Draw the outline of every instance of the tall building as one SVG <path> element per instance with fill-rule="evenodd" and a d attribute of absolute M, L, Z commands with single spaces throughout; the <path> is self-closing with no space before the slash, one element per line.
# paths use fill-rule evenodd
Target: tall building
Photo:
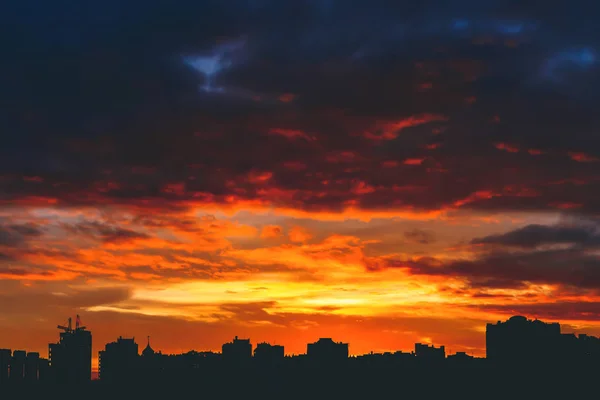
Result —
<path fill-rule="evenodd" d="M 92 335 L 84 326 L 80 326 L 80 320 L 77 315 L 76 326 L 73 330 L 71 324 L 71 318 L 69 318 L 67 326 L 57 326 L 64 331 L 60 333 L 60 339 L 58 343 L 49 344 L 49 355 L 51 371 L 54 379 L 59 383 L 83 383 L 91 380 L 92 348 Z"/>
<path fill-rule="evenodd" d="M 340 363 L 348 360 L 349 353 L 349 347 L 348 343 L 335 342 L 330 338 L 321 338 L 316 342 L 307 344 L 307 356 L 311 363 L 325 364 L 334 363 Z"/>
<path fill-rule="evenodd" d="M 45 358 L 40 358 L 39 361 L 38 376 L 38 380 L 41 382 L 47 382 L 51 381 L 52 377 L 50 373 L 50 371 L 49 360 Z"/>
<path fill-rule="evenodd" d="M 547 323 L 537 320 L 530 320 L 522 316 L 513 316 L 506 321 L 495 324 L 488 323 L 486 327 L 486 353 L 487 359 L 493 362 L 544 362 L 556 357 L 562 347 L 561 343 L 569 338 L 561 335 L 559 323 Z"/>
<path fill-rule="evenodd" d="M 236 335 L 233 341 L 222 345 L 222 353 L 224 361 L 229 364 L 246 364 L 250 362 L 252 358 L 252 346 L 249 339 L 239 339 Z"/>
<path fill-rule="evenodd" d="M 268 343 L 258 343 L 254 351 L 254 358 L 257 364 L 261 366 L 272 366 L 281 364 L 284 360 L 284 346 L 278 345 L 272 345 Z"/>
<path fill-rule="evenodd" d="M 25 380 L 29 382 L 33 382 L 38 381 L 39 378 L 38 375 L 40 359 L 39 353 L 35 352 L 28 352 L 26 357 L 25 366 Z"/>
<path fill-rule="evenodd" d="M 26 351 L 22 350 L 15 350 L 12 356 L 10 368 L 10 380 L 15 383 L 22 382 L 24 378 L 26 358 Z"/>
<path fill-rule="evenodd" d="M 119 337 L 116 342 L 106 344 L 104 350 L 99 352 L 99 379 L 105 382 L 110 382 L 128 380 L 132 378 L 139 363 L 138 345 L 133 337 L 131 339 Z"/>
<path fill-rule="evenodd" d="M 9 349 L 0 349 L 0 384 L 4 384 L 8 381 L 9 377 L 9 372 L 11 361 L 12 355 L 12 351 Z"/>

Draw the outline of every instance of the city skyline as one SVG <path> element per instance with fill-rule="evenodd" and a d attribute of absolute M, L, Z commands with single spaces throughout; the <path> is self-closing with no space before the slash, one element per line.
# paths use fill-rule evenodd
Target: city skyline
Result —
<path fill-rule="evenodd" d="M 444 394 L 481 395 L 493 388 L 495 393 L 504 393 L 523 398 L 538 398 L 544 392 L 555 396 L 559 393 L 590 393 L 594 386 L 600 354 L 600 338 L 586 335 L 575 335 L 562 332 L 559 323 L 542 321 L 515 315 L 506 320 L 486 324 L 485 333 L 487 358 L 475 358 L 464 353 L 448 354 L 445 347 L 416 343 L 412 352 L 372 353 L 354 356 L 349 355 L 349 344 L 325 338 L 307 344 L 305 355 L 284 356 L 284 346 L 259 343 L 254 347 L 250 339 L 235 337 L 229 342 L 223 343 L 221 353 L 191 351 L 180 354 L 163 354 L 154 350 L 148 341 L 142 352 L 134 339 L 121 337 L 105 345 L 99 354 L 100 369 L 95 377 L 91 372 L 91 342 L 93 334 L 82 325 L 78 315 L 75 325 L 58 325 L 60 341 L 49 344 L 50 359 L 43 358 L 37 353 L 20 350 L 0 349 L 0 392 L 24 398 L 37 398 L 58 395 L 74 388 L 87 397 L 102 399 L 108 396 L 162 398 L 168 395 L 199 394 L 224 398 L 238 398 L 243 395 L 277 396 L 294 394 L 300 398 L 311 396 L 363 398 L 367 395 L 382 396 L 415 394 L 439 397 Z"/>
<path fill-rule="evenodd" d="M 307 344 L 325 336 L 351 343 L 351 354 L 413 349 L 414 343 L 444 344 L 449 351 L 485 356 L 485 324 L 519 314 L 559 322 L 565 331 L 600 336 L 600 92 L 600 3 L 582 0 L 544 2 L 505 0 L 224 0 L 66 1 L 21 0 L 9 2 L 0 15 L 3 60 L 0 72 L 0 144 L 0 344 L 13 349 L 26 348 L 44 355 L 58 325 L 67 326 L 66 316 L 81 315 L 83 324 L 93 330 L 92 361 L 96 369 L 100 347 L 118 337 L 152 338 L 153 346 L 171 354 L 193 349 L 218 351 L 224 341 L 236 336 L 285 345 L 286 352 L 301 354 Z"/>
<path fill-rule="evenodd" d="M 289 359 L 312 358 L 319 352 L 334 359 L 328 362 L 379 356 L 394 357 L 396 364 L 383 364 L 389 367 L 406 365 L 410 366 L 411 356 L 424 360 L 452 360 L 468 366 L 476 360 L 490 360 L 494 363 L 504 359 L 508 362 L 544 362 L 548 365 L 567 360 L 588 363 L 600 358 L 600 337 L 562 331 L 560 323 L 532 319 L 522 316 L 513 316 L 504 321 L 486 323 L 484 338 L 486 349 L 483 357 L 460 351 L 453 351 L 443 344 L 427 343 L 415 343 L 410 350 L 396 348 L 385 351 L 371 351 L 363 353 L 351 353 L 351 343 L 331 337 L 321 337 L 305 344 L 305 351 L 301 353 L 291 353 L 285 350 L 285 344 L 235 336 L 230 341 L 222 343 L 219 350 L 194 348 L 176 353 L 163 352 L 160 348 L 151 345 L 151 337 L 147 335 L 145 344 L 137 342 L 135 338 L 121 335 L 100 346 L 101 350 L 95 352 L 92 348 L 92 332 L 82 324 L 80 316 L 76 315 L 74 327 L 69 316 L 67 324 L 55 326 L 60 330 L 59 341 L 48 343 L 48 355 L 28 349 L 10 349 L 0 343 L 0 383 L 7 381 L 2 368 L 15 369 L 8 360 L 12 359 L 19 367 L 22 377 L 17 380 L 11 377 L 10 382 L 31 382 L 38 379 L 45 382 L 55 379 L 59 382 L 83 382 L 102 378 L 103 369 L 106 382 L 108 363 L 113 370 L 110 380 L 119 379 L 115 372 L 125 373 L 120 365 L 138 363 L 130 357 L 139 357 L 147 363 L 154 358 L 189 357 L 200 356 L 207 362 L 211 362 L 207 356 L 223 357 L 222 361 L 231 366 L 252 359 L 262 360 L 263 367 Z M 39 378 L 30 378 L 36 375 L 39 367 Z M 178 337 L 171 337 L 171 341 L 177 341 Z"/>

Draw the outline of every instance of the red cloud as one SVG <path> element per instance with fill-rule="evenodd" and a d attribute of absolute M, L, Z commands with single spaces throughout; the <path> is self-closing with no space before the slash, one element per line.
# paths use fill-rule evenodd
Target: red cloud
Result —
<path fill-rule="evenodd" d="M 375 191 L 374 187 L 362 181 L 360 181 L 353 187 L 352 191 L 353 193 L 361 195 L 362 194 L 366 194 L 371 193 Z"/>
<path fill-rule="evenodd" d="M 375 127 L 375 131 L 382 132 L 378 134 L 368 131 L 363 134 L 365 138 L 373 140 L 392 140 L 397 138 L 400 131 L 407 128 L 414 127 L 428 123 L 438 121 L 445 121 L 448 119 L 444 116 L 433 114 L 421 114 L 423 115 L 412 116 L 401 120 L 390 122 L 386 122 Z"/>
<path fill-rule="evenodd" d="M 40 183 L 44 181 L 43 178 L 42 178 L 38 176 L 24 176 L 23 179 L 24 181 L 29 182 L 33 182 Z"/>
<path fill-rule="evenodd" d="M 381 164 L 382 167 L 387 168 L 393 168 L 398 166 L 399 165 L 398 161 L 392 160 L 386 160 L 388 161 L 383 161 Z"/>
<path fill-rule="evenodd" d="M 596 162 L 600 161 L 600 159 L 594 157 L 582 152 L 568 152 L 569 157 L 573 160 L 579 162 Z"/>
<path fill-rule="evenodd" d="M 348 163 L 356 161 L 358 157 L 356 153 L 352 151 L 337 151 L 331 153 L 326 156 L 326 160 L 331 163 Z"/>
<path fill-rule="evenodd" d="M 300 171 L 306 169 L 308 166 L 304 163 L 299 161 L 287 161 L 283 163 L 284 167 L 290 170 L 296 171 Z"/>
<path fill-rule="evenodd" d="M 302 138 L 309 141 L 314 140 L 314 139 L 304 132 L 300 130 L 280 128 L 273 128 L 269 130 L 269 134 L 274 135 L 278 135 L 283 136 L 289 139 L 293 139 Z"/>
<path fill-rule="evenodd" d="M 288 103 L 293 101 L 296 97 L 296 95 L 291 93 L 287 93 L 280 95 L 278 98 L 281 102 Z"/>
<path fill-rule="evenodd" d="M 162 189 L 163 193 L 179 195 L 180 196 L 185 195 L 185 183 L 181 182 L 179 183 L 172 183 L 165 185 Z"/>
<path fill-rule="evenodd" d="M 409 158 L 405 160 L 404 159 L 403 164 L 408 165 L 421 165 L 425 159 L 426 158 Z"/>
<path fill-rule="evenodd" d="M 506 151 L 512 153 L 514 153 L 519 152 L 519 148 L 517 146 L 505 143 L 499 142 L 501 143 L 495 143 L 494 145 L 497 149 Z"/>
<path fill-rule="evenodd" d="M 273 173 L 269 171 L 253 171 L 248 174 L 248 182 L 255 184 L 257 184 L 264 183 L 268 181 L 273 177 Z"/>

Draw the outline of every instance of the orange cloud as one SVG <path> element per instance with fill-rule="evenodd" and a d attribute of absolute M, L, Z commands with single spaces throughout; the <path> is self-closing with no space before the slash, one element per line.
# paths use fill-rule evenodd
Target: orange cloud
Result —
<path fill-rule="evenodd" d="M 313 237 L 312 236 L 306 229 L 299 226 L 293 226 L 288 232 L 288 236 L 291 242 L 305 242 L 311 239 Z"/>
<path fill-rule="evenodd" d="M 490 199 L 495 196 L 497 195 L 493 193 L 493 192 L 485 190 L 481 191 L 477 191 L 471 194 L 465 198 L 457 201 L 454 204 L 455 207 L 461 207 L 467 204 L 480 200 Z"/>
<path fill-rule="evenodd" d="M 268 171 L 253 171 L 248 174 L 248 182 L 255 184 L 259 184 L 264 183 L 268 181 L 272 178 L 273 174 L 272 172 Z"/>
<path fill-rule="evenodd" d="M 268 225 L 263 227 L 260 237 L 263 238 L 273 238 L 280 237 L 282 234 L 282 229 L 280 226 L 276 225 Z"/>

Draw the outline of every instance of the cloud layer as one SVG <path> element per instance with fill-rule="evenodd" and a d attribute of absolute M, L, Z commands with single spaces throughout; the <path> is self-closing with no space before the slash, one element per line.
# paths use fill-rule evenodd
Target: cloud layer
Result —
<path fill-rule="evenodd" d="M 552 2 L 541 8 L 505 0 L 397 2 L 233 0 L 127 3 L 116 0 L 63 4 L 23 1 L 11 3 L 0 16 L 0 35 L 5 63 L 0 64 L 0 102 L 11 105 L 0 110 L 0 289 L 0 340 L 8 346 L 28 346 L 25 338 L 43 350 L 55 333 L 50 328 L 70 314 L 83 313 L 103 343 L 126 331 L 144 338 L 149 333 L 165 344 L 169 326 L 182 334 L 181 346 L 198 347 L 197 337 L 206 337 L 206 347 L 215 348 L 234 334 L 251 334 L 262 340 L 282 339 L 294 353 L 319 335 L 339 334 L 365 352 L 377 337 L 384 349 L 410 348 L 413 341 L 432 341 L 481 354 L 483 323 L 518 312 L 563 321 L 573 330 L 598 331 L 600 230 L 598 223 L 600 186 L 599 91 L 600 5 Z M 22 325 L 31 328 L 31 336 L 13 335 Z"/>

